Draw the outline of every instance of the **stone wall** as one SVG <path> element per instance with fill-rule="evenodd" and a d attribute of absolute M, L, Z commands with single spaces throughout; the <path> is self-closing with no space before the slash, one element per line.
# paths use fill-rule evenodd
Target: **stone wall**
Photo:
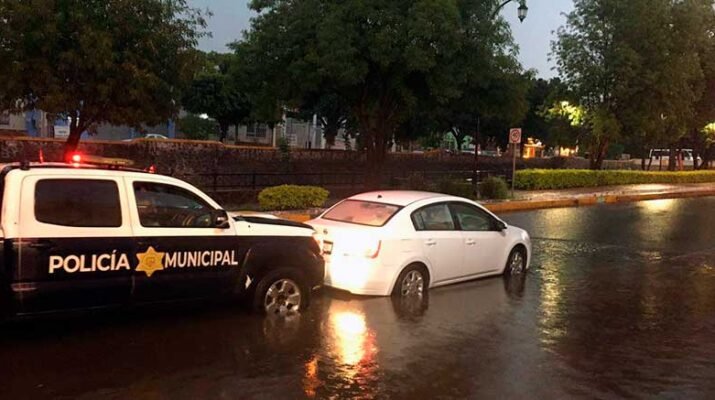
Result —
<path fill-rule="evenodd" d="M 209 192 L 224 192 L 216 195 L 233 204 L 244 203 L 254 198 L 256 190 L 274 183 L 321 184 L 329 188 L 333 193 L 358 191 L 365 162 L 364 154 L 356 152 L 317 150 L 293 150 L 287 156 L 272 148 L 230 146 L 215 142 L 205 142 L 174 140 L 155 141 L 125 142 L 86 141 L 81 143 L 79 151 L 85 154 L 128 159 L 133 160 L 137 168 L 145 168 L 154 165 L 159 173 L 170 175 L 188 181 Z M 474 167 L 473 155 L 390 153 L 385 168 L 385 177 L 404 177 L 414 172 L 443 173 L 454 171 L 469 171 Z M 41 151 L 46 162 L 62 160 L 63 141 L 50 139 L 24 138 L 0 139 L 0 162 L 37 161 Z M 518 168 L 542 168 L 585 167 L 583 160 L 565 159 L 518 160 Z M 480 157 L 480 169 L 492 171 L 510 171 L 512 159 Z M 257 180 L 249 174 L 263 174 L 255 187 L 247 187 L 251 179 Z M 307 175 L 316 173 L 326 174 L 325 178 Z M 342 185 L 334 185 L 335 179 L 342 181 Z M 346 179 L 354 182 L 346 186 Z M 329 174 L 342 175 L 330 178 Z M 247 174 L 233 176 L 225 174 Z"/>

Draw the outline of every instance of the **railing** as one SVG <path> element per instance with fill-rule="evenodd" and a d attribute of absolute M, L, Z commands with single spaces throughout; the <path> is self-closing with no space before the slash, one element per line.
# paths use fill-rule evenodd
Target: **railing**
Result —
<path fill-rule="evenodd" d="M 288 184 L 303 185 L 310 185 L 332 187 L 339 186 L 357 188 L 365 182 L 365 173 L 329 172 L 303 173 L 251 172 L 247 173 L 227 173 L 213 172 L 194 175 L 186 177 L 205 189 L 214 191 L 239 190 L 255 190 L 273 186 Z M 436 182 L 447 179 L 471 181 L 475 172 L 471 170 L 460 170 L 458 171 L 407 171 L 403 173 L 385 172 L 381 183 L 390 187 L 399 187 L 410 179 L 421 178 L 428 182 Z M 480 182 L 491 176 L 501 177 L 510 182 L 511 176 L 511 171 L 497 170 L 477 171 Z"/>

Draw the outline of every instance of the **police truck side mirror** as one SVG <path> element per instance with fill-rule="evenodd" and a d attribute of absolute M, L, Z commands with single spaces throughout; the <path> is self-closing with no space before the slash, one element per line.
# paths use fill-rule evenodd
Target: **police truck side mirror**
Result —
<path fill-rule="evenodd" d="M 230 227 L 229 218 L 230 218 L 225 210 L 213 210 L 211 214 L 214 227 L 221 229 L 227 229 Z"/>

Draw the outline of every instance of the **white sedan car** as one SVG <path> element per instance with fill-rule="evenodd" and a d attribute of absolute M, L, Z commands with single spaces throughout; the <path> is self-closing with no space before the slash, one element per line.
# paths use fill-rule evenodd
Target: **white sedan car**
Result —
<path fill-rule="evenodd" d="M 520 274 L 528 269 L 531 256 L 531 242 L 527 232 L 519 228 L 510 226 L 477 203 L 463 198 L 434 193 L 407 191 L 382 191 L 360 194 L 342 201 L 308 223 L 316 230 L 317 239 L 321 244 L 326 263 L 325 285 L 363 295 L 419 295 L 429 288 L 500 274 Z"/>

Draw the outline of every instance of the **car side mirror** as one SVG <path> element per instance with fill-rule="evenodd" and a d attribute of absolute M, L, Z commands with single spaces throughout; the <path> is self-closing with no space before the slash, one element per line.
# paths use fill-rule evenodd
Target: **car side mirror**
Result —
<path fill-rule="evenodd" d="M 507 224 L 502 221 L 497 220 L 495 223 L 495 227 L 497 231 L 501 232 L 506 230 L 507 228 Z"/>
<path fill-rule="evenodd" d="M 228 229 L 230 226 L 229 217 L 228 213 L 224 210 L 212 210 L 211 217 L 213 222 L 213 226 L 219 229 Z"/>

